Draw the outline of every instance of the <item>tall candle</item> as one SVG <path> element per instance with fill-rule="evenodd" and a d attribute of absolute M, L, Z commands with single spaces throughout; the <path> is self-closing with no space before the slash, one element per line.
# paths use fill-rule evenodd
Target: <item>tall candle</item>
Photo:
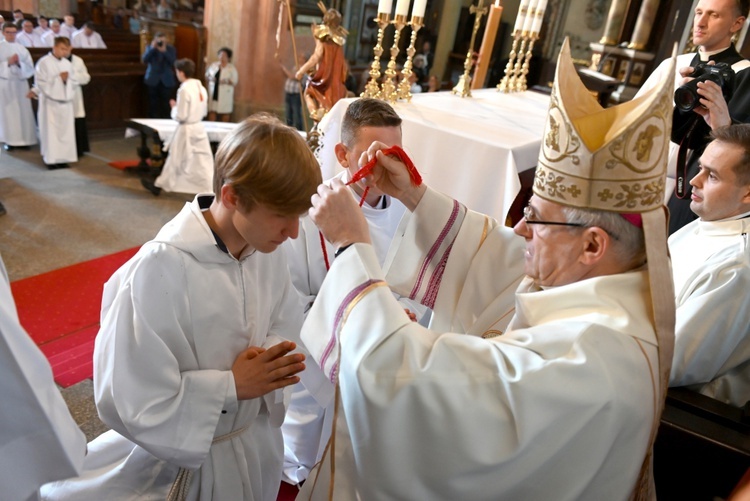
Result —
<path fill-rule="evenodd" d="M 532 26 L 536 12 L 536 5 L 539 3 L 538 0 L 531 0 L 529 4 L 527 12 L 522 28 L 522 32 L 527 33 L 531 31 Z"/>
<path fill-rule="evenodd" d="M 412 17 L 424 17 L 426 6 L 427 0 L 415 0 L 414 4 L 412 8 Z"/>
<path fill-rule="evenodd" d="M 495 4 L 490 6 L 484 33 L 479 53 L 479 58 L 476 64 L 474 76 L 472 80 L 472 89 L 484 88 L 487 72 L 491 57 L 503 9 L 500 4 L 500 0 L 496 0 Z"/>
<path fill-rule="evenodd" d="M 548 0 L 539 0 L 536 6 L 536 11 L 534 17 L 533 23 L 531 28 L 531 32 L 537 34 L 540 32 Z"/>
<path fill-rule="evenodd" d="M 408 15 L 410 0 L 397 0 L 395 14 L 397 16 L 404 16 L 404 17 L 408 16 Z"/>
<path fill-rule="evenodd" d="M 515 32 L 522 30 L 531 0 L 522 0 L 520 4 L 513 30 Z"/>
<path fill-rule="evenodd" d="M 393 0 L 379 0 L 378 11 L 378 13 L 385 13 L 390 14 L 392 8 Z"/>

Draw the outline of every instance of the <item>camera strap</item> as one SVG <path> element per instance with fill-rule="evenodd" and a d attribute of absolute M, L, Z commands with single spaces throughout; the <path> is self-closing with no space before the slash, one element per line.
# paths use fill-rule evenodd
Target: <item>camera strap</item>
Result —
<path fill-rule="evenodd" d="M 676 169 L 675 176 L 676 181 L 675 190 L 675 196 L 680 199 L 684 199 L 687 193 L 687 159 L 690 141 L 692 134 L 698 122 L 698 117 L 695 116 L 687 132 L 683 137 L 680 143 L 678 153 L 675 169 Z"/>

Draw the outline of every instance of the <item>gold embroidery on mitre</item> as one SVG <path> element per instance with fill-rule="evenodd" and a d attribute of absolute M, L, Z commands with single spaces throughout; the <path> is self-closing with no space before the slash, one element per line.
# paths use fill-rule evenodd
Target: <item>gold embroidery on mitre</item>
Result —
<path fill-rule="evenodd" d="M 534 183 L 534 193 L 545 199 L 570 206 L 620 212 L 640 212 L 652 210 L 662 205 L 672 113 L 672 81 L 665 76 L 656 88 L 633 100 L 611 108 L 603 108 L 585 89 L 573 65 L 567 40 L 562 47 L 557 67 L 557 73 L 550 99 L 550 106 Z"/>

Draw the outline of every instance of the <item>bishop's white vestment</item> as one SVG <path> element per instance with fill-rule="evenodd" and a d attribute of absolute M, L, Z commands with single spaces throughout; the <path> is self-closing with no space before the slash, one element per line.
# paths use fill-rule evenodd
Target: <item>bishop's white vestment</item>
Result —
<path fill-rule="evenodd" d="M 690 386 L 706 395 L 739 407 L 750 401 L 750 293 L 750 245 L 748 241 L 750 230 L 750 216 L 739 219 L 712 222 L 696 220 L 677 231 L 668 239 L 672 259 L 676 299 L 676 312 L 675 347 L 670 382 L 670 386 Z"/>
<path fill-rule="evenodd" d="M 65 58 L 58 59 L 51 52 L 39 60 L 36 65 L 35 86 L 39 91 L 39 101 L 38 114 L 42 156 L 45 164 L 49 165 L 61 163 L 77 162 L 78 158 L 76 148 L 74 111 L 74 104 L 75 92 L 78 87 L 71 62 Z M 67 80 L 63 81 L 61 75 L 64 71 L 68 73 Z"/>
<path fill-rule="evenodd" d="M 83 476 L 79 480 L 47 485 L 42 492 L 46 499 L 85 501 L 152 499 L 164 500 L 181 467 L 194 471 L 187 500 L 230 500 L 275 501 L 281 476 L 283 448 L 280 426 L 284 417 L 283 393 L 280 389 L 261 398 L 238 401 L 231 368 L 237 356 L 249 346 L 269 347 L 283 340 L 281 336 L 298 339 L 302 318 L 301 305 L 291 283 L 284 253 L 249 253 L 238 260 L 220 248 L 202 213 L 214 199 L 207 195 L 196 197 L 105 284 L 100 331 L 97 337 L 94 356 L 95 395 L 99 416 L 113 429 L 90 443 Z"/>
<path fill-rule="evenodd" d="M 303 328 L 302 339 L 325 372 L 338 378 L 340 397 L 335 441 L 325 455 L 317 480 L 315 469 L 301 490 L 301 499 L 327 499 L 329 484 L 333 481 L 333 499 L 399 500 L 626 500 L 631 495 L 649 446 L 659 379 L 648 367 L 658 368 L 656 338 L 651 321 L 647 270 L 600 277 L 541 291 L 527 277 L 518 288 L 515 317 L 503 335 L 487 338 L 432 331 L 410 322 L 386 285 L 386 280 L 397 292 L 437 303 L 435 313 L 446 294 L 454 301 L 473 285 L 472 260 L 484 262 L 481 286 L 491 287 L 492 276 L 501 284 L 515 281 L 503 276 L 505 263 L 522 259 L 510 230 L 428 189 L 406 228 L 388 276 L 383 275 L 371 246 L 358 243 L 341 254 L 331 269 Z M 489 306 L 474 324 L 491 336 L 507 311 Z"/>
<path fill-rule="evenodd" d="M 0 394 L 2 398 L 0 410 L 0 483 L 3 500 L 11 501 L 38 500 L 38 489 L 44 483 L 77 475 L 81 471 L 86 449 L 85 437 L 69 413 L 67 406 L 54 383 L 51 369 L 48 361 L 20 324 L 5 267 L 0 258 Z"/>
<path fill-rule="evenodd" d="M 0 43 L 0 141 L 12 146 L 29 146 L 37 143 L 36 125 L 30 100 L 27 96 L 29 89 L 28 79 L 34 75 L 34 63 L 28 50 L 19 43 L 9 43 L 4 39 Z M 7 60 L 15 54 L 20 58 L 18 64 L 9 65 Z"/>
<path fill-rule="evenodd" d="M 282 429 L 284 437 L 284 481 L 295 485 L 306 479 L 312 467 L 320 458 L 329 439 L 334 409 L 333 402 L 334 386 L 312 359 L 308 359 L 300 382 L 294 386 L 289 408 Z M 298 238 L 286 241 L 282 246 L 286 252 L 293 284 L 302 297 L 307 312 L 311 307 L 321 287 L 327 272 L 319 230 L 309 217 L 301 218 Z M 399 200 L 383 195 L 375 208 L 364 202 L 361 209 L 369 225 L 371 240 L 380 265 L 384 263 L 389 248 L 406 208 Z M 415 314 L 419 321 L 427 312 L 427 308 L 408 298 L 399 298 L 399 302 Z M 336 249 L 329 243 L 325 241 L 326 253 L 329 263 L 333 263 Z M 345 182 L 346 170 L 337 176 Z M 359 201 L 360 197 L 351 189 L 352 194 Z"/>
<path fill-rule="evenodd" d="M 176 104 L 171 110 L 172 118 L 179 123 L 169 143 L 164 146 L 169 152 L 160 175 L 155 181 L 155 185 L 167 191 L 186 193 L 200 193 L 213 192 L 213 176 L 214 170 L 213 155 L 205 128 L 201 120 L 207 115 L 207 92 L 199 80 L 191 78 L 182 83 L 178 89 Z"/>

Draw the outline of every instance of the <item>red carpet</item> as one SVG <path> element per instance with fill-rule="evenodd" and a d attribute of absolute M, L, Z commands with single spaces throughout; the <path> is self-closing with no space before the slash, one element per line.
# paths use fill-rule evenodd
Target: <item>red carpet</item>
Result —
<path fill-rule="evenodd" d="M 109 166 L 122 170 L 129 168 L 134 168 L 138 166 L 140 161 L 138 159 L 134 160 L 130 160 L 114 161 L 108 163 Z"/>
<path fill-rule="evenodd" d="M 92 359 L 94 340 L 99 328 L 99 317 L 103 285 L 117 269 L 135 254 L 138 248 L 134 248 L 13 282 L 11 287 L 16 303 L 21 324 L 45 354 L 50 362 L 56 382 L 65 388 L 92 376 Z"/>

